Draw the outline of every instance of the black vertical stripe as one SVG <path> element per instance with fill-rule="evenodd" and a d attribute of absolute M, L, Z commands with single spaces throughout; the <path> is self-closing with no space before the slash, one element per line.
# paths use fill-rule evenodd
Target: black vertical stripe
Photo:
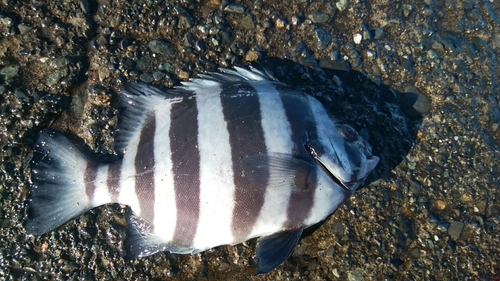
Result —
<path fill-rule="evenodd" d="M 89 162 L 88 162 L 85 170 L 84 179 L 86 195 L 87 195 L 89 202 L 92 202 L 94 198 L 95 188 L 96 190 L 95 182 L 97 175 L 98 168 L 96 164 Z"/>
<path fill-rule="evenodd" d="M 171 124 L 169 132 L 171 156 L 173 166 L 172 171 L 174 178 L 177 214 L 173 242 L 180 246 L 188 247 L 192 245 L 197 229 L 200 212 L 200 158 L 198 146 L 198 112 L 196 106 L 196 100 L 194 95 L 185 95 L 182 102 L 172 104 L 171 115 Z"/>
<path fill-rule="evenodd" d="M 155 147 L 154 139 L 156 127 L 156 122 L 154 112 L 147 116 L 145 124 L 140 133 L 140 138 L 134 164 L 136 173 L 135 182 L 135 193 L 137 195 L 142 218 L 153 226 L 154 219 L 155 191 L 155 184 L 154 173 L 155 169 L 154 152 L 154 145 Z"/>
<path fill-rule="evenodd" d="M 305 148 L 306 143 L 308 138 L 317 138 L 317 132 L 316 123 L 307 98 L 304 94 L 293 93 L 285 88 L 278 88 L 281 94 L 281 98 L 284 106 L 286 115 L 291 127 L 292 136 L 292 140 L 295 145 L 293 153 L 295 156 L 310 162 L 315 165 L 317 165 Z M 314 203 L 314 195 L 317 184 L 317 179 L 316 170 L 313 170 L 314 174 L 310 175 L 307 182 L 302 180 L 306 175 L 296 175 L 296 183 L 299 187 L 298 191 L 292 192 L 287 210 L 287 220 L 285 223 L 285 228 L 295 228 L 303 223 L 309 215 Z"/>
<path fill-rule="evenodd" d="M 110 193 L 111 202 L 118 202 L 119 195 L 120 191 L 120 178 L 123 159 L 120 159 L 119 161 L 112 163 L 108 166 L 107 175 L 107 184 L 109 195 Z"/>
<path fill-rule="evenodd" d="M 245 172 L 241 164 L 242 159 L 248 156 L 267 152 L 264 135 L 261 123 L 261 115 L 258 95 L 252 87 L 246 84 L 234 84 L 225 86 L 221 94 L 221 98 L 223 113 L 228 129 L 234 177 L 235 193 L 232 226 L 233 234 L 235 241 L 240 241 L 245 240 L 250 233 L 258 217 L 263 204 L 266 190 L 266 186 L 260 186 L 252 182 L 245 177 Z"/>

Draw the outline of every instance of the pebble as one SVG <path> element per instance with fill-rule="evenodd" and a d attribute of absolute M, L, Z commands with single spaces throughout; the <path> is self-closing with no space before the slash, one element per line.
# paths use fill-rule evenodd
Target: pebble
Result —
<path fill-rule="evenodd" d="M 148 48 L 154 53 L 165 55 L 172 55 L 174 54 L 174 50 L 173 46 L 169 43 L 163 40 L 159 39 L 160 40 L 154 40 L 149 42 L 148 44 Z"/>
<path fill-rule="evenodd" d="M 324 23 L 328 21 L 330 16 L 324 13 L 319 12 L 315 12 L 313 13 L 308 15 L 307 17 L 314 23 Z"/>
<path fill-rule="evenodd" d="M 175 69 L 173 65 L 169 63 L 160 63 L 158 67 L 159 70 L 168 72 L 169 73 L 174 73 L 175 71 Z"/>
<path fill-rule="evenodd" d="M 434 203 L 434 207 L 436 210 L 441 211 L 445 209 L 446 207 L 446 202 L 445 202 L 442 200 L 436 200 Z"/>
<path fill-rule="evenodd" d="M 181 15 L 179 18 L 178 25 L 177 23 L 178 28 L 183 29 L 187 29 L 192 27 L 193 23 L 193 19 L 190 17 L 185 15 Z"/>
<path fill-rule="evenodd" d="M 29 25 L 23 24 L 19 24 L 18 27 L 20 34 L 23 35 L 27 33 L 31 30 L 32 30 L 32 27 Z"/>
<path fill-rule="evenodd" d="M 384 29 L 380 28 L 375 28 L 371 31 L 373 31 L 373 38 L 377 40 L 383 38 L 385 35 L 386 34 Z"/>
<path fill-rule="evenodd" d="M 420 119 L 424 115 L 430 111 L 430 102 L 429 98 L 419 92 L 416 88 L 410 86 L 405 88 L 405 94 L 402 95 L 401 102 L 402 108 L 405 114 L 410 118 L 414 120 Z"/>
<path fill-rule="evenodd" d="M 353 270 L 353 271 L 348 272 L 347 276 L 347 280 L 350 281 L 362 281 L 363 279 L 363 275 L 361 271 L 357 270 Z"/>
<path fill-rule="evenodd" d="M 323 68 L 326 68 L 334 70 L 346 71 L 350 71 L 350 65 L 348 62 L 344 61 L 334 61 L 327 57 L 325 57 L 320 60 L 319 66 Z"/>
<path fill-rule="evenodd" d="M 353 37 L 353 40 L 355 44 L 360 44 L 362 40 L 363 37 L 362 36 L 360 33 L 356 33 Z"/>
<path fill-rule="evenodd" d="M 453 240 L 457 240 L 460 236 L 462 232 L 464 225 L 464 223 L 452 220 L 450 220 L 450 225 L 448 229 L 448 233 Z"/>
<path fill-rule="evenodd" d="M 336 6 L 338 10 L 342 12 L 342 11 L 346 10 L 347 7 L 349 3 L 349 0 L 340 0 L 340 1 L 336 3 Z"/>
<path fill-rule="evenodd" d="M 136 64 L 136 68 L 141 71 L 146 71 L 149 66 L 150 63 L 152 59 L 151 56 L 144 56 L 139 59 Z"/>
<path fill-rule="evenodd" d="M 245 60 L 250 62 L 254 62 L 258 60 L 259 56 L 259 53 L 257 51 L 251 50 L 247 52 L 245 56 Z"/>
<path fill-rule="evenodd" d="M 0 77 L 2 77 L 4 81 L 8 80 L 18 75 L 19 70 L 19 66 L 9 66 L 2 68 L 0 71 Z"/>
<path fill-rule="evenodd" d="M 325 49 L 331 42 L 332 41 L 332 37 L 326 32 L 322 29 L 321 28 L 317 28 L 315 31 L 316 43 L 316 48 L 319 50 Z"/>
<path fill-rule="evenodd" d="M 253 22 L 252 16 L 248 15 L 241 20 L 240 25 L 243 28 L 247 30 L 253 30 L 255 27 L 254 20 Z"/>
<path fill-rule="evenodd" d="M 241 5 L 235 4 L 228 4 L 224 9 L 224 11 L 232 13 L 243 14 L 245 11 L 245 7 Z"/>

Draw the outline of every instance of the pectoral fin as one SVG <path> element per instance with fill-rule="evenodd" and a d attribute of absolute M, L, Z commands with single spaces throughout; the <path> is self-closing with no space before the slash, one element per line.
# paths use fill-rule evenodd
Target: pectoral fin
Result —
<path fill-rule="evenodd" d="M 292 189 L 292 191 L 298 191 L 307 189 L 307 188 L 316 184 L 316 170 L 314 164 L 287 154 L 276 154 L 261 154 L 251 155 L 243 159 L 241 163 L 245 172 L 245 176 L 249 178 L 254 183 L 264 188 L 283 189 Z"/>

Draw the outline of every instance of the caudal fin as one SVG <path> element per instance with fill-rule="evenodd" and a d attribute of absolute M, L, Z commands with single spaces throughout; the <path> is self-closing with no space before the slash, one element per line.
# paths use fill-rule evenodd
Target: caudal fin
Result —
<path fill-rule="evenodd" d="M 88 164 L 91 164 L 84 155 L 66 138 L 61 134 L 53 130 L 46 129 L 41 131 L 35 144 L 33 157 L 31 164 L 32 185 L 30 190 L 28 216 L 28 220 L 25 225 L 26 230 L 29 234 L 38 235 L 48 232 L 58 227 L 73 218 L 92 208 L 90 200 L 86 193 L 85 182 L 85 172 Z"/>

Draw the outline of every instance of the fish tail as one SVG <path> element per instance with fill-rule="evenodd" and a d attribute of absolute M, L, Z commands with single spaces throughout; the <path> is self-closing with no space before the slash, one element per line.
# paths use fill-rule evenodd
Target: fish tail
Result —
<path fill-rule="evenodd" d="M 26 231 L 30 234 L 39 235 L 51 231 L 73 218 L 85 212 L 93 207 L 91 200 L 86 191 L 86 178 L 85 173 L 87 169 L 88 165 L 95 165 L 65 137 L 61 134 L 53 130 L 46 129 L 41 131 L 35 144 L 34 154 L 31 163 L 31 168 L 32 184 L 30 188 L 30 195 L 28 205 L 28 219 L 25 224 Z"/>

